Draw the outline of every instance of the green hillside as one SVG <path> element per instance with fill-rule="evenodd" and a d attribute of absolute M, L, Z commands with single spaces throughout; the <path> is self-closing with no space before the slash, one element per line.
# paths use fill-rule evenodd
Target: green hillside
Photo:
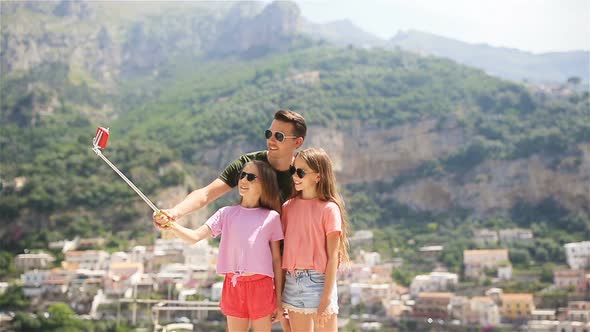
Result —
<path fill-rule="evenodd" d="M 439 124 L 435 130 L 444 132 L 450 124 L 461 127 L 471 143 L 457 152 L 425 163 L 402 176 L 383 177 L 379 182 L 348 184 L 346 193 L 355 227 L 373 227 L 396 223 L 468 218 L 470 211 L 460 210 L 437 214 L 412 209 L 382 196 L 397 186 L 426 177 L 450 177 L 460 182 L 461 175 L 488 159 L 515 160 L 537 154 L 554 161 L 557 169 L 561 160 L 569 160 L 570 171 L 582 163 L 578 144 L 590 141 L 590 127 L 588 120 L 588 93 L 558 97 L 542 94 L 538 96 L 520 85 L 495 79 L 482 72 L 439 59 L 418 57 L 408 53 L 335 48 L 315 46 L 259 58 L 189 59 L 177 57 L 161 69 L 158 78 L 146 77 L 124 82 L 117 93 L 107 93 L 89 86 L 71 84 L 66 66 L 59 64 L 48 65 L 23 75 L 2 78 L 0 164 L 3 184 L 0 199 L 0 222 L 7 226 L 2 237 L 11 250 L 44 246 L 44 242 L 62 237 L 119 234 L 122 239 L 152 236 L 148 210 L 125 184 L 90 151 L 90 141 L 97 125 L 109 126 L 112 132 L 107 155 L 147 193 L 153 195 L 166 187 L 186 183 L 208 183 L 232 156 L 211 159 L 204 153 L 231 144 L 239 144 L 242 151 L 265 148 L 261 134 L 276 109 L 285 107 L 300 111 L 314 128 L 332 128 L 350 136 L 358 126 L 384 130 L 423 119 L 436 119 Z M 556 204 L 559 219 L 579 215 L 588 235 L 588 209 L 568 211 Z M 296 74 L 319 71 L 319 80 L 302 83 L 294 80 Z M 20 189 L 13 184 L 14 177 L 26 177 L 26 184 Z M 526 218 L 535 207 L 520 206 Z M 101 114 L 104 103 L 113 107 L 111 113 Z M 313 129 L 309 136 L 322 135 L 322 129 Z M 182 162 L 180 167 L 166 167 L 178 160 Z"/>

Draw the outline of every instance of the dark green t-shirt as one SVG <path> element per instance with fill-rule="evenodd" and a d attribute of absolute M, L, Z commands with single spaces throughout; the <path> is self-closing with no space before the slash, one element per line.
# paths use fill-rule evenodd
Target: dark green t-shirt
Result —
<path fill-rule="evenodd" d="M 268 163 L 267 151 L 258 151 L 243 155 L 228 165 L 220 175 L 219 178 L 220 179 L 231 187 L 237 186 L 239 180 L 239 176 L 245 164 L 254 160 L 260 160 Z M 281 203 L 283 203 L 291 197 L 293 189 L 292 178 L 290 173 L 288 170 L 284 171 L 279 171 L 275 170 L 279 187 L 281 194 Z"/>

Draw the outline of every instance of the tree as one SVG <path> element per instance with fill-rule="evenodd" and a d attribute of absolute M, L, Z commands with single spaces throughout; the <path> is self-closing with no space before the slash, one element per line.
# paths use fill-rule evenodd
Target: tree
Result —
<path fill-rule="evenodd" d="M 76 317 L 75 313 L 73 311 L 67 304 L 63 303 L 57 303 L 49 306 L 47 310 L 48 314 L 48 317 L 42 319 L 42 323 L 44 330 L 48 330 L 71 331 L 71 332 L 78 331 L 87 331 L 89 327 L 88 323 Z"/>
<path fill-rule="evenodd" d="M 26 299 L 22 290 L 22 287 L 14 285 L 10 285 L 6 290 L 0 297 L 0 309 L 11 309 L 15 310 L 27 308 L 30 304 L 28 300 Z"/>
<path fill-rule="evenodd" d="M 509 255 L 510 261 L 516 265 L 524 266 L 528 266 L 531 260 L 531 257 L 528 250 L 524 249 L 516 248 L 509 250 Z"/>
<path fill-rule="evenodd" d="M 14 275 L 17 273 L 15 267 L 13 263 L 13 256 L 10 252 L 6 251 L 0 251 L 0 278 L 4 278 L 8 275 Z"/>
<path fill-rule="evenodd" d="M 12 326 L 15 331 L 41 331 L 41 321 L 34 315 L 29 313 L 23 312 L 17 312 L 12 322 Z"/>

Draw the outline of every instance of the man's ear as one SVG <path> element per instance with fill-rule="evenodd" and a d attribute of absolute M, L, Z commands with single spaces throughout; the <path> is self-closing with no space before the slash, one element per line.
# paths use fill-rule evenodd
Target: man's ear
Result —
<path fill-rule="evenodd" d="M 296 140 L 296 147 L 297 149 L 301 147 L 304 142 L 304 138 L 302 137 L 297 137 Z"/>

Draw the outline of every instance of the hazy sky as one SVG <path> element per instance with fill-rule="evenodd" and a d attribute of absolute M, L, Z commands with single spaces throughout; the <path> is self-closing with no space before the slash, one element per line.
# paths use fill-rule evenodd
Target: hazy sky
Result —
<path fill-rule="evenodd" d="M 325 23 L 330 21 L 348 18 L 361 28 L 382 38 L 389 39 L 399 30 L 415 29 L 473 43 L 485 43 L 495 46 L 509 47 L 537 53 L 542 52 L 590 49 L 590 0 L 402 0 L 294 0 L 299 4 L 303 16 L 316 23 Z"/>

